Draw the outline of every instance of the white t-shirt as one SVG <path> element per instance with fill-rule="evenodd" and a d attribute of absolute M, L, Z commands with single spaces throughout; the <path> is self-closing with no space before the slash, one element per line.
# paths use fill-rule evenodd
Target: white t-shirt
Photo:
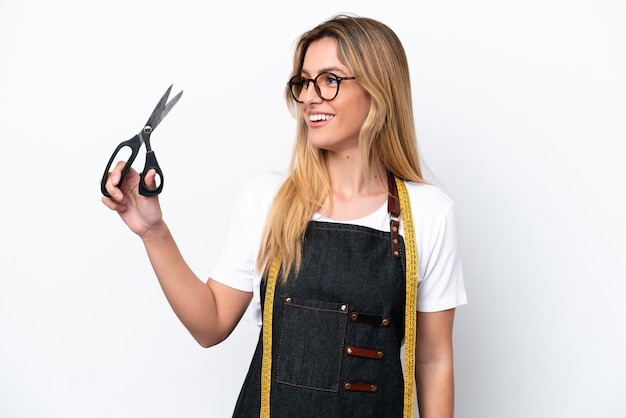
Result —
<path fill-rule="evenodd" d="M 440 190 L 430 185 L 406 182 L 412 211 L 418 256 L 418 294 L 417 307 L 419 312 L 434 312 L 453 308 L 467 303 L 456 233 L 453 201 Z M 284 174 L 276 173 L 269 173 L 252 180 L 247 184 L 233 210 L 227 236 L 220 256 L 211 274 L 211 278 L 227 286 L 244 291 L 253 292 L 253 316 L 260 326 L 262 319 L 260 296 L 261 275 L 256 269 L 256 260 L 268 211 L 279 188 L 286 178 Z M 386 202 L 376 212 L 359 219 L 348 221 L 337 221 L 316 214 L 312 220 L 353 224 L 389 232 L 389 216 Z M 403 234 L 402 216 L 400 216 L 400 234 Z"/>

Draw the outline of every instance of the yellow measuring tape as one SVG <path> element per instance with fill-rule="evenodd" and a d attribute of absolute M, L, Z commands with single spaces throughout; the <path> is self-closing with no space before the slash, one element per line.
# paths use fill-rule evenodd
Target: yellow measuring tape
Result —
<path fill-rule="evenodd" d="M 261 401 L 260 418 L 270 418 L 270 398 L 271 380 L 272 358 L 272 334 L 273 312 L 273 306 L 276 280 L 281 262 L 277 259 L 272 262 L 269 269 L 264 303 L 263 316 L 263 350 L 262 357 L 261 382 Z"/>
<path fill-rule="evenodd" d="M 401 179 L 395 178 L 398 191 L 401 209 L 401 215 L 404 228 L 404 235 L 406 258 L 406 291 L 405 314 L 405 354 L 404 377 L 404 410 L 403 417 L 408 418 L 413 417 L 414 405 L 415 358 L 417 321 L 417 298 L 418 276 L 418 257 L 413 219 L 408 193 L 405 183 Z"/>
<path fill-rule="evenodd" d="M 409 418 L 413 416 L 414 402 L 415 352 L 417 321 L 417 305 L 418 260 L 413 221 L 409 198 L 406 186 L 401 179 L 395 178 L 398 189 L 401 211 L 401 215 L 404 226 L 404 234 L 406 258 L 406 291 L 405 314 L 405 355 L 404 378 L 404 417 Z M 281 261 L 274 260 L 271 265 L 268 274 L 263 313 L 263 348 L 261 378 L 261 397 L 260 418 L 270 418 L 270 400 L 272 357 L 272 337 L 273 307 L 276 282 Z"/>

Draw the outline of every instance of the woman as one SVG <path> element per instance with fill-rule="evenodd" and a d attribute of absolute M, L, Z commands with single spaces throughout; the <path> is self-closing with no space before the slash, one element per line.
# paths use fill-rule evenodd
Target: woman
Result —
<path fill-rule="evenodd" d="M 252 363 L 234 412 L 234 417 L 270 416 L 285 417 L 324 416 L 393 417 L 412 414 L 414 381 L 421 417 L 453 417 L 453 365 L 452 332 L 455 307 L 466 302 L 455 232 L 453 202 L 439 190 L 422 180 L 413 120 L 408 66 L 403 48 L 393 31 L 376 20 L 339 15 L 302 35 L 296 48 L 292 76 L 286 88 L 286 99 L 299 124 L 289 175 L 273 175 L 252 181 L 237 204 L 223 252 L 207 283 L 200 280 L 186 264 L 162 218 L 158 199 L 137 194 L 138 173 L 131 173 L 118 189 L 122 162 L 110 173 L 105 187 L 112 197 L 103 199 L 143 241 L 159 281 L 172 308 L 197 341 L 206 348 L 221 342 L 231 333 L 251 301 L 262 330 Z M 404 348 L 406 361 L 403 372 L 401 357 Z M 151 182 L 155 174 L 149 172 L 145 181 Z"/>

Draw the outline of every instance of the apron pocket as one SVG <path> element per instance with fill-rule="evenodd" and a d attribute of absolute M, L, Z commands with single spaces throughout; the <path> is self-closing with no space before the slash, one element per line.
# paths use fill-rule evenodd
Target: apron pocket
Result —
<path fill-rule="evenodd" d="M 289 385 L 324 391 L 337 392 L 339 388 L 340 375 L 347 321 L 348 305 L 344 303 L 336 303 L 306 300 L 283 296 L 283 309 L 279 341 L 277 365 L 277 382 Z"/>

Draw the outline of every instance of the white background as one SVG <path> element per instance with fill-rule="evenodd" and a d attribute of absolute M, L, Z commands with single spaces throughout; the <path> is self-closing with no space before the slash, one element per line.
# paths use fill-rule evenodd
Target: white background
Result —
<path fill-rule="evenodd" d="M 282 99 L 296 36 L 337 12 L 350 12 L 378 19 L 393 27 L 405 45 L 411 66 L 418 138 L 430 179 L 456 201 L 469 304 L 458 309 L 455 329 L 457 418 L 625 417 L 626 229 L 624 195 L 626 147 L 626 5 L 622 0 L 432 1 L 404 2 L 390 1 L 233 1 L 227 2 L 155 1 L 2 0 L 0 12 L 0 417 L 229 417 L 256 341 L 257 327 L 247 318 L 222 345 L 206 350 L 196 344 L 171 311 L 153 275 L 139 240 L 100 202 L 99 179 L 114 145 L 136 134 L 167 87 L 174 82 L 173 94 L 183 89 L 185 95 L 155 133 L 152 143 L 166 176 L 161 200 L 168 222 L 189 264 L 203 279 L 209 275 L 225 232 L 231 206 L 246 178 L 266 170 L 286 167 L 296 126 Z"/>

